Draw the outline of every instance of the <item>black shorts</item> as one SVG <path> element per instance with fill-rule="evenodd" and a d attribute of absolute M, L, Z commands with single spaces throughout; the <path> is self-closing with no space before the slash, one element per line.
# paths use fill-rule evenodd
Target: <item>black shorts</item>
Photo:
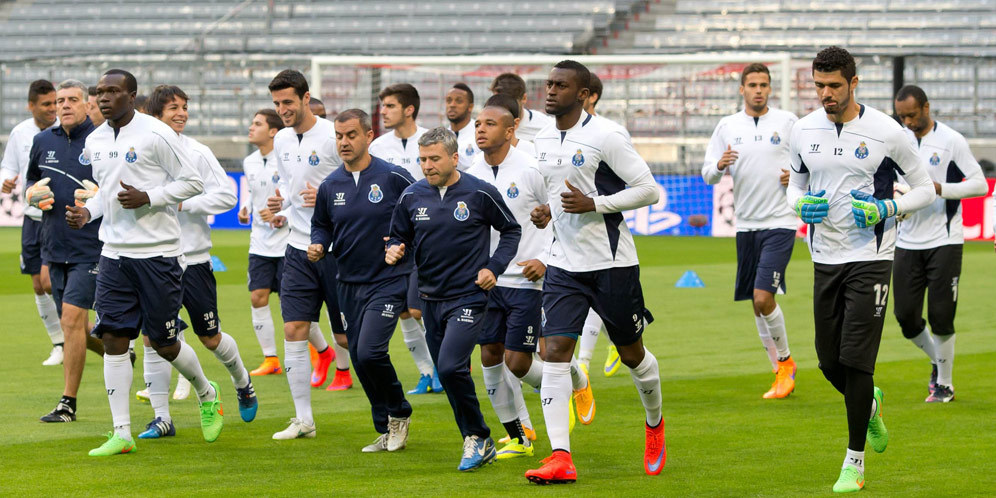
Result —
<path fill-rule="evenodd" d="M 248 290 L 253 291 L 259 289 L 269 289 L 271 293 L 274 292 L 279 293 L 284 263 L 284 257 L 270 257 L 252 254 L 249 254 L 248 277 Z"/>
<path fill-rule="evenodd" d="M 25 215 L 23 219 L 21 239 L 20 269 L 22 274 L 33 275 L 39 274 L 44 263 L 41 256 L 42 234 L 42 222 L 33 219 Z"/>
<path fill-rule="evenodd" d="M 182 304 L 187 311 L 195 334 L 204 337 L 212 337 L 220 333 L 217 303 L 217 286 L 211 262 L 189 265 L 183 273 L 181 281 L 183 292 Z"/>
<path fill-rule="evenodd" d="M 866 261 L 833 265 L 814 263 L 814 309 L 815 343 L 820 369 L 835 369 L 840 364 L 870 373 L 874 372 L 888 300 L 890 278 L 893 261 Z"/>
<path fill-rule="evenodd" d="M 535 352 L 537 347 L 537 337 L 541 328 L 542 301 L 541 290 L 503 287 L 496 286 L 489 292 L 487 313 L 484 327 L 478 340 L 479 344 L 502 343 L 507 350 L 529 353 Z"/>
<path fill-rule="evenodd" d="M 624 346 L 632 344 L 641 338 L 646 325 L 653 321 L 653 317 L 645 307 L 639 276 L 639 266 L 616 268 L 584 272 L 571 272 L 550 265 L 545 274 L 542 294 L 541 331 L 544 337 L 552 335 L 567 335 L 577 338 L 581 332 L 590 307 L 602 318 L 607 333 L 614 344 Z"/>
<path fill-rule="evenodd" d="M 776 294 L 785 292 L 785 272 L 792 255 L 795 239 L 795 230 L 781 229 L 736 232 L 737 270 L 734 301 L 753 300 L 753 290 L 763 290 Z"/>
<path fill-rule="evenodd" d="M 306 251 L 288 246 L 285 253 L 283 273 L 280 292 L 282 317 L 285 323 L 297 321 L 318 322 L 322 303 L 325 303 L 332 327 L 334 333 L 342 334 L 346 331 L 343 326 L 343 316 L 338 306 L 336 277 L 337 267 L 335 257 L 326 256 L 316 263 L 309 262 Z"/>
<path fill-rule="evenodd" d="M 143 259 L 120 258 L 114 259 L 101 256 L 96 284 L 96 326 L 92 334 L 98 337 L 106 333 L 137 339 L 141 329 L 156 345 L 167 346 L 176 342 L 178 330 L 178 316 L 183 296 L 181 282 L 183 271 L 176 257 L 154 257 Z"/>
<path fill-rule="evenodd" d="M 953 244 L 930 249 L 918 250 L 896 249 L 895 256 L 893 283 L 894 293 L 894 311 L 903 333 L 908 338 L 916 337 L 924 328 L 923 309 L 925 290 L 927 294 L 927 320 L 933 333 L 939 335 L 949 335 L 955 333 L 954 324 L 963 254 L 963 244 Z"/>
<path fill-rule="evenodd" d="M 60 318 L 62 314 L 62 304 L 66 303 L 84 309 L 93 309 L 95 300 L 97 276 L 99 272 L 99 263 L 49 263 L 52 294 Z"/>

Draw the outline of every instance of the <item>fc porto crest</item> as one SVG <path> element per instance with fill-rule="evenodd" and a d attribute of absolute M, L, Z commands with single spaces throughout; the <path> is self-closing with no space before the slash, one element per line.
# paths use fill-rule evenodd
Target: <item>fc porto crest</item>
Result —
<path fill-rule="evenodd" d="M 863 159 L 868 157 L 869 152 L 865 142 L 863 140 L 855 150 L 855 157 L 859 159 Z"/>
<path fill-rule="evenodd" d="M 779 145 L 781 141 L 779 134 L 777 132 L 773 132 L 769 142 L 773 145 Z"/>
<path fill-rule="evenodd" d="M 129 163 L 133 163 L 137 161 L 137 154 L 134 147 L 130 147 L 129 151 L 125 154 L 125 160 Z"/>
<path fill-rule="evenodd" d="M 468 219 L 470 215 L 469 209 L 466 204 L 466 203 L 462 201 L 458 201 L 457 206 L 453 214 L 455 219 L 459 221 L 464 221 Z"/>
<path fill-rule="evenodd" d="M 378 203 L 382 201 L 384 197 L 384 195 L 380 187 L 376 184 L 372 184 L 370 188 L 370 192 L 368 194 L 368 200 L 372 203 Z"/>
<path fill-rule="evenodd" d="M 310 155 L 308 159 L 308 161 L 309 165 L 314 166 L 318 166 L 320 161 L 316 151 L 313 150 Z"/>
<path fill-rule="evenodd" d="M 572 164 L 577 167 L 581 167 L 584 163 L 585 160 L 581 149 L 577 149 L 576 154 L 572 156 Z"/>
<path fill-rule="evenodd" d="M 475 153 L 475 151 L 472 144 L 468 144 L 466 149 L 465 150 L 465 155 L 469 157 L 469 156 L 473 156 Z"/>
<path fill-rule="evenodd" d="M 935 166 L 936 166 L 940 164 L 940 159 L 937 153 L 935 151 L 929 160 L 930 165 Z"/>
<path fill-rule="evenodd" d="M 273 184 L 277 184 L 279 182 L 280 178 L 279 173 L 278 171 L 274 171 L 272 176 L 271 179 L 271 180 Z"/>
<path fill-rule="evenodd" d="M 514 182 L 512 182 L 507 190 L 507 196 L 510 198 L 516 198 L 519 194 L 519 190 Z"/>
<path fill-rule="evenodd" d="M 91 165 L 91 162 L 89 158 L 83 153 L 81 153 L 78 158 L 78 162 L 82 165 L 87 166 Z"/>

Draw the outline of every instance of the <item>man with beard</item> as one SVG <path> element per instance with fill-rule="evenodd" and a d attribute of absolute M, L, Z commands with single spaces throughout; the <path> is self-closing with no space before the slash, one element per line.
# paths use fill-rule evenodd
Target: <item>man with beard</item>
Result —
<path fill-rule="evenodd" d="M 792 113 L 767 106 L 771 91 L 769 70 L 764 64 L 752 63 L 742 71 L 740 90 L 744 103 L 744 110 L 720 120 L 708 145 L 701 174 L 708 184 L 717 184 L 728 170 L 733 179 L 737 234 L 737 270 L 734 297 L 735 301 L 752 300 L 756 327 L 776 378 L 770 389 L 761 396 L 765 399 L 785 398 L 794 390 L 796 366 L 790 355 L 785 323 L 781 309 L 775 301 L 775 293 L 785 293 L 785 274 L 794 246 L 797 221 L 795 214 L 785 201 L 785 186 L 788 181 L 788 139 L 792 127 L 798 118 Z"/>
<path fill-rule="evenodd" d="M 814 264 L 814 297 L 815 347 L 823 375 L 844 397 L 849 438 L 845 457 L 838 479 L 832 488 L 836 492 L 856 492 L 863 488 L 866 439 L 876 453 L 885 451 L 889 439 L 882 417 L 882 391 L 874 385 L 873 376 L 887 304 L 896 235 L 896 217 L 928 206 L 935 198 L 934 187 L 913 145 L 893 118 L 854 100 L 858 81 L 854 58 L 843 48 L 832 46 L 820 51 L 811 63 L 816 93 L 823 107 L 796 121 L 789 138 L 791 169 L 786 201 L 809 226 L 807 237 Z M 899 200 L 893 200 L 893 180 L 898 172 L 912 188 Z"/>

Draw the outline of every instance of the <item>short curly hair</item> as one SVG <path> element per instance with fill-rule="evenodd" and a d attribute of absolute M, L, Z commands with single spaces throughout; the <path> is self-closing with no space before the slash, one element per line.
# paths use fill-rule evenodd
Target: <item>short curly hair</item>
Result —
<path fill-rule="evenodd" d="M 830 46 L 820 51 L 814 59 L 812 65 L 812 71 L 828 72 L 840 71 L 843 78 L 849 82 L 856 74 L 856 64 L 852 55 L 846 50 L 837 46 Z"/>

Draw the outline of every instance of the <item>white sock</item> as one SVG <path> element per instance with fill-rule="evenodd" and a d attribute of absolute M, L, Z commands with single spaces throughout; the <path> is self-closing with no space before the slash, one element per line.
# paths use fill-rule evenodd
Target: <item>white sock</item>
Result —
<path fill-rule="evenodd" d="M 220 332 L 221 339 L 218 346 L 213 352 L 217 359 L 222 362 L 228 371 L 236 388 L 245 388 L 249 383 L 249 374 L 242 361 L 237 344 L 233 338 L 228 334 L 224 332 Z"/>
<path fill-rule="evenodd" d="M 314 424 L 314 419 L 312 413 L 310 375 L 311 371 L 310 356 L 308 349 L 308 341 L 291 341 L 285 340 L 285 354 L 284 365 L 288 382 L 294 403 L 297 418 L 308 424 Z"/>
<path fill-rule="evenodd" d="M 662 396 L 660 390 L 660 380 L 657 360 L 651 352 L 645 349 L 645 356 L 642 362 L 635 368 L 630 371 L 646 413 L 646 420 L 648 425 L 655 427 L 662 421 Z"/>
<path fill-rule="evenodd" d="M 755 316 L 755 321 L 762 344 L 769 358 L 773 371 L 777 371 L 777 363 L 778 355 L 776 346 L 768 330 L 767 323 L 763 317 L 759 316 Z"/>
<path fill-rule="evenodd" d="M 933 335 L 936 353 L 938 372 L 937 384 L 949 387 L 952 387 L 952 374 L 955 351 L 955 335 L 951 334 L 945 336 L 937 335 Z"/>
<path fill-rule="evenodd" d="M 776 347 L 778 359 L 783 359 L 789 357 L 790 353 L 785 325 L 784 316 L 780 307 L 776 304 L 775 308 L 770 315 L 761 315 L 767 326 L 767 330 Z"/>
<path fill-rule="evenodd" d="M 49 294 L 37 295 L 36 293 L 35 298 L 36 305 L 39 315 L 42 320 L 53 345 L 64 343 L 64 334 L 61 326 L 60 319 L 53 297 Z"/>
<path fill-rule="evenodd" d="M 544 368 L 544 362 L 537 357 L 535 355 L 529 369 L 525 375 L 521 379 L 521 380 L 534 388 L 540 388 L 542 384 Z"/>
<path fill-rule="evenodd" d="M 504 362 L 497 365 L 491 366 L 482 366 L 484 383 L 488 396 L 500 422 L 504 423 L 514 421 L 517 417 L 517 413 L 511 389 L 506 383 L 505 366 Z"/>
<path fill-rule="evenodd" d="M 400 321 L 404 341 L 412 356 L 417 368 L 421 375 L 432 375 L 434 366 L 431 358 L 425 338 L 425 331 L 421 324 L 413 318 L 402 318 Z"/>
<path fill-rule="evenodd" d="M 348 370 L 350 366 L 349 352 L 347 348 L 341 347 L 334 339 L 332 344 L 335 354 L 335 358 L 336 368 L 339 370 Z"/>
<path fill-rule="evenodd" d="M 587 365 L 591 360 L 602 325 L 602 321 L 598 314 L 593 310 L 589 308 L 589 312 L 584 323 L 581 336 L 579 339 L 578 360 Z"/>
<path fill-rule="evenodd" d="M 144 379 L 146 387 L 155 416 L 165 421 L 171 421 L 171 416 L 169 410 L 169 392 L 172 369 L 169 363 L 158 354 L 153 347 L 145 346 L 143 359 Z"/>
<path fill-rule="evenodd" d="M 843 468 L 849 465 L 854 465 L 863 475 L 864 471 L 864 451 L 858 451 L 847 449 L 845 458 L 842 467 Z"/>
<path fill-rule="evenodd" d="M 130 408 L 131 386 L 133 378 L 133 368 L 130 360 L 130 356 L 127 352 L 120 355 L 105 354 L 103 358 L 104 362 L 104 380 L 111 410 L 115 434 L 127 440 L 132 440 L 130 429 Z"/>
<path fill-rule="evenodd" d="M 937 362 L 936 339 L 930 331 L 929 326 L 925 325 L 924 329 L 916 336 L 909 340 L 912 342 L 926 354 L 932 363 L 936 364 Z"/>
<path fill-rule="evenodd" d="M 569 363 L 557 362 L 546 362 L 543 369 L 543 375 L 541 391 L 542 407 L 552 450 L 561 449 L 570 452 L 569 418 L 569 402 L 572 395 L 570 373 L 571 367 Z"/>
<path fill-rule="evenodd" d="M 201 403 L 214 399 L 216 395 L 204 373 L 198 358 L 195 352 L 191 346 L 184 342 L 179 341 L 180 350 L 176 357 L 171 363 L 173 367 L 191 383 L 196 392 L 198 399 Z"/>
<path fill-rule="evenodd" d="M 269 305 L 257 308 L 252 308 L 252 321 L 255 333 L 262 350 L 264 356 L 277 356 L 277 350 L 275 340 L 275 329 Z"/>
<path fill-rule="evenodd" d="M 577 359 L 572 357 L 570 365 L 570 373 L 572 381 L 572 387 L 575 391 L 586 388 L 588 385 L 588 378 L 580 368 Z"/>
<path fill-rule="evenodd" d="M 316 351 L 321 352 L 328 348 L 330 346 L 321 329 L 318 322 L 311 322 L 308 341 L 315 347 Z M 310 352 L 309 354 L 309 364 L 310 362 Z"/>
<path fill-rule="evenodd" d="M 520 380 L 506 366 L 504 369 L 505 377 L 505 383 L 511 391 L 513 400 L 518 417 L 524 427 L 533 428 L 526 404 L 522 393 Z"/>

